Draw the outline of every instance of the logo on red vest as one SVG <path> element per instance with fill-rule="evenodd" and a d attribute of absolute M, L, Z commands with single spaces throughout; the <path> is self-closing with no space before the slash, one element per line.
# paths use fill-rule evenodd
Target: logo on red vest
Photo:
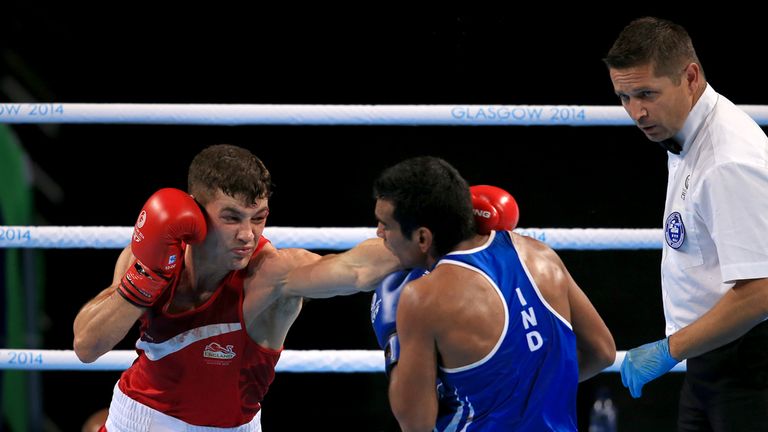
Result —
<path fill-rule="evenodd" d="M 227 345 L 226 348 L 221 346 L 218 342 L 213 342 L 205 346 L 203 356 L 207 358 L 219 359 L 223 359 L 228 360 L 233 358 L 237 355 L 233 350 L 233 345 Z"/>

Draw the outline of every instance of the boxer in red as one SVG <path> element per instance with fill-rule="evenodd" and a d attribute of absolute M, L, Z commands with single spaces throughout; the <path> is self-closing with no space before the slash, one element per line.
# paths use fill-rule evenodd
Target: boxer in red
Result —
<path fill-rule="evenodd" d="M 83 307 L 74 321 L 74 351 L 83 362 L 91 362 L 112 349 L 139 320 L 140 337 L 136 344 L 138 358 L 116 384 L 105 428 L 108 432 L 172 430 L 199 431 L 260 431 L 261 402 L 270 385 L 288 331 L 299 314 L 304 297 L 322 298 L 374 289 L 373 284 L 399 267 L 398 261 L 384 246 L 380 239 L 367 240 L 345 253 L 323 257 L 302 249 L 277 249 L 262 235 L 269 212 L 270 174 L 260 160 L 248 151 L 228 144 L 209 147 L 195 157 L 189 169 L 188 193 L 174 189 L 161 189 L 150 197 L 137 219 L 131 244 L 118 258 L 112 284 Z"/>

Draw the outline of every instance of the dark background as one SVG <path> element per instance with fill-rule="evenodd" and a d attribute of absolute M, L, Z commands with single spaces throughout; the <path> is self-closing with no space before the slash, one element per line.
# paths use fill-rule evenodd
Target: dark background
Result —
<path fill-rule="evenodd" d="M 690 31 L 710 84 L 737 104 L 763 104 L 768 101 L 763 60 L 764 23 L 754 11 L 716 11 L 705 15 L 658 8 L 627 12 L 565 10 L 543 4 L 533 11 L 495 11 L 473 16 L 447 13 L 418 15 L 409 10 L 282 12 L 225 8 L 218 5 L 125 9 L 115 6 L 84 10 L 12 2 L 0 17 L 2 100 L 109 103 L 537 104 L 615 105 L 617 101 L 601 59 L 622 27 L 632 18 L 651 14 L 676 20 Z M 520 227 L 614 228 L 653 228 L 661 226 L 666 177 L 666 154 L 633 127 L 248 127 L 83 125 L 13 125 L 37 169 L 38 184 L 44 172 L 58 188 L 41 186 L 36 194 L 38 225 L 132 225 L 144 200 L 159 187 L 185 188 L 186 168 L 197 151 L 216 142 L 247 146 L 269 166 L 276 185 L 269 222 L 272 226 L 374 226 L 370 184 L 382 169 L 409 156 L 428 154 L 443 157 L 456 166 L 471 184 L 488 183 L 509 189 L 521 207 Z M 399 430 L 389 412 L 384 374 L 295 374 L 279 373 L 264 402 L 263 424 L 266 431 L 303 429 L 378 431 Z M 621 351 L 664 336 L 658 271 L 660 251 L 559 252 L 607 323 Z M 72 321 L 80 306 L 109 284 L 118 250 L 46 250 L 44 348 L 71 349 Z M 368 318 L 369 295 L 309 302 L 288 336 L 285 349 L 376 349 Z M 621 386 L 618 373 L 605 373 L 579 386 L 579 428 L 584 430 L 596 388 L 608 385 L 618 406 L 620 431 L 674 430 L 680 374 L 668 374 L 646 387 L 643 398 L 634 401 Z M 77 430 L 89 413 L 108 405 L 118 372 L 42 372 L 45 415 L 63 431 Z M 137 334 L 131 334 L 117 349 L 131 349 Z M 20 98 L 13 85 L 18 84 L 29 94 Z"/>

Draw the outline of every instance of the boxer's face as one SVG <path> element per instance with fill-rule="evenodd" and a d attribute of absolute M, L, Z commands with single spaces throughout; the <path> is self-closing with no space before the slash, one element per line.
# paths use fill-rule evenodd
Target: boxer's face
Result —
<path fill-rule="evenodd" d="M 206 239 L 206 248 L 216 256 L 216 260 L 229 270 L 239 270 L 247 266 L 263 232 L 269 211 L 267 199 L 258 200 L 254 203 L 247 203 L 225 194 L 219 190 L 211 201 L 206 204 L 205 208 L 208 218 L 208 235 Z"/>
<path fill-rule="evenodd" d="M 418 237 L 416 229 L 409 238 L 403 235 L 400 224 L 393 218 L 394 208 L 393 203 L 387 200 L 378 199 L 376 203 L 375 214 L 378 221 L 377 228 L 377 236 L 383 239 L 386 247 L 398 258 L 403 266 L 407 268 L 418 267 L 422 267 L 425 259 L 424 255 L 421 250 L 418 240 L 414 239 Z"/>

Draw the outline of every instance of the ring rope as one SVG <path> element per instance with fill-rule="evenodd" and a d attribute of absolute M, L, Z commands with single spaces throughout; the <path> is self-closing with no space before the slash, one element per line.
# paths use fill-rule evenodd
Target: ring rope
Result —
<path fill-rule="evenodd" d="M 72 350 L 38 350 L 16 349 L 0 349 L 0 370 L 47 370 L 70 371 L 119 371 L 127 369 L 137 357 L 137 352 L 130 350 L 116 350 L 108 352 L 91 364 L 82 363 Z M 328 373 L 371 372 L 384 372 L 384 355 L 382 350 L 284 350 L 276 367 L 276 372 Z M 617 351 L 616 358 L 613 364 L 602 372 L 618 372 L 627 351 Z M 681 362 L 671 370 L 677 372 L 685 371 L 685 362 Z"/>
<path fill-rule="evenodd" d="M 123 248 L 129 244 L 133 227 L 85 226 L 0 226 L 0 248 Z M 569 250 L 624 250 L 661 249 L 663 238 L 662 229 L 608 229 L 518 228 L 514 232 L 542 241 L 554 249 Z M 314 228 L 298 227 L 267 227 L 263 233 L 279 248 L 300 247 L 310 249 L 344 250 L 352 248 L 363 240 L 376 237 L 376 229 L 363 227 L 349 228 L 319 227 Z"/>
<path fill-rule="evenodd" d="M 621 126 L 634 124 L 621 106 L 551 105 L 349 105 L 243 104 L 139 104 L 49 103 L 0 103 L 0 123 L 83 123 L 205 125 L 385 125 L 389 126 L 406 125 L 496 125 L 525 126 L 538 125 L 561 126 Z M 760 125 L 768 125 L 768 105 L 738 105 Z"/>

